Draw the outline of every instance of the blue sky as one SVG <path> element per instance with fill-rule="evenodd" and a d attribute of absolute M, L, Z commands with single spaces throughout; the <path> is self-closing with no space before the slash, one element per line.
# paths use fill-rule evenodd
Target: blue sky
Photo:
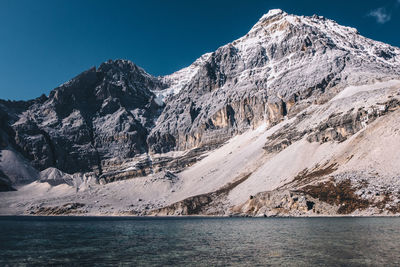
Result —
<path fill-rule="evenodd" d="M 168 74 L 188 65 L 205 52 L 209 52 L 245 34 L 265 12 L 273 8 L 280 8 L 289 13 L 301 15 L 322 15 L 335 20 L 341 24 L 357 28 L 362 35 L 400 47 L 400 0 L 350 0 L 322 1 L 248 0 L 244 1 L 226 0 L 179 1 L 175 0 L 164 1 L 148 0 L 144 1 L 60 0 L 55 1 L 33 0 L 0 0 L 0 98 L 16 100 L 35 98 L 49 91 L 87 69 L 109 59 L 129 59 L 154 75 Z"/>

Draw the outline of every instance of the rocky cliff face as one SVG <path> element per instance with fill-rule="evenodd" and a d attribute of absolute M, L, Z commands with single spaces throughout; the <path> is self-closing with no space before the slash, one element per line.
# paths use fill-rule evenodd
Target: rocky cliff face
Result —
<path fill-rule="evenodd" d="M 32 104 L 29 108 L 18 115 L 18 119 L 13 125 L 16 143 L 23 151 L 31 161 L 33 166 L 40 170 L 50 167 L 54 167 L 69 173 L 94 171 L 100 175 L 102 171 L 102 160 L 116 157 L 129 158 L 147 151 L 146 139 L 149 131 L 154 125 L 154 120 L 162 109 L 155 101 L 155 96 L 151 90 L 161 89 L 165 86 L 157 79 L 149 75 L 142 69 L 128 61 L 118 60 L 105 62 L 98 69 L 94 68 L 84 72 L 68 82 L 53 90 L 46 101 Z"/>
<path fill-rule="evenodd" d="M 301 17 L 287 14 L 280 10 L 272 10 L 261 18 L 246 36 L 224 46 L 212 53 L 204 56 L 191 68 L 196 70 L 194 75 L 181 86 L 181 90 L 167 101 L 166 106 L 148 140 L 150 149 L 155 152 L 164 152 L 177 149 L 182 150 L 211 143 L 222 142 L 249 128 L 253 128 L 265 121 L 272 125 L 281 121 L 285 116 L 297 113 L 314 102 L 325 102 L 348 84 L 363 84 L 376 80 L 399 76 L 399 49 L 367 39 L 359 35 L 356 29 L 341 26 L 333 21 L 318 16 L 310 17 Z"/>

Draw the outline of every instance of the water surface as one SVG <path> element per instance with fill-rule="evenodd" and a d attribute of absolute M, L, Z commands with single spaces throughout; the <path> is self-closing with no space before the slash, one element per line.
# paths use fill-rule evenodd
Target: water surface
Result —
<path fill-rule="evenodd" d="M 300 266 L 358 266 L 362 265 L 381 266 L 400 266 L 400 218 L 111 218 L 99 217 L 95 218 L 85 217 L 0 217 L 0 266 L 26 264 L 51 265 L 110 265 L 161 266 L 167 265 L 182 266 L 217 266 L 228 265 L 251 266 L 279 265 Z"/>

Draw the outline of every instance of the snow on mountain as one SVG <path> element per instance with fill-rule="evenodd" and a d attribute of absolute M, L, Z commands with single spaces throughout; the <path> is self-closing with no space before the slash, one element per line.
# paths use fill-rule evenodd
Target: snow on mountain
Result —
<path fill-rule="evenodd" d="M 157 96 L 156 100 L 159 105 L 163 105 L 165 100 L 168 96 L 172 96 L 178 94 L 184 87 L 197 73 L 201 65 L 210 57 L 211 53 L 206 53 L 199 58 L 193 63 L 189 66 L 178 71 L 172 74 L 160 77 L 161 81 L 167 85 L 167 89 L 153 91 Z"/>
<path fill-rule="evenodd" d="M 383 79 L 394 79 L 400 75 L 400 49 L 362 37 L 355 29 L 339 25 L 335 22 L 319 16 L 303 17 L 288 14 L 279 10 L 273 10 L 262 17 L 246 35 L 216 50 L 190 68 L 196 70 L 195 74 L 185 81 L 185 85 L 181 91 L 168 101 L 155 126 L 149 135 L 148 142 L 153 152 L 165 152 L 171 150 L 182 150 L 225 140 L 250 127 L 255 127 L 266 119 L 272 125 L 291 112 L 295 112 L 308 105 L 310 101 L 326 101 L 348 85 L 370 84 Z"/>

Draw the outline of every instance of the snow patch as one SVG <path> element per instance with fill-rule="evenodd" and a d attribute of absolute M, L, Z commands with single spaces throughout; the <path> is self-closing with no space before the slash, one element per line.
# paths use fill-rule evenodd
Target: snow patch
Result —
<path fill-rule="evenodd" d="M 5 149 L 1 150 L 0 159 L 0 169 L 10 180 L 14 185 L 25 184 L 37 180 L 39 176 L 39 174 L 37 170 L 31 166 L 31 164 L 17 152 L 11 149 Z"/>
<path fill-rule="evenodd" d="M 283 10 L 279 9 L 272 9 L 267 12 L 267 13 L 262 16 L 260 20 L 264 20 L 272 17 L 277 15 L 285 13 Z"/>

